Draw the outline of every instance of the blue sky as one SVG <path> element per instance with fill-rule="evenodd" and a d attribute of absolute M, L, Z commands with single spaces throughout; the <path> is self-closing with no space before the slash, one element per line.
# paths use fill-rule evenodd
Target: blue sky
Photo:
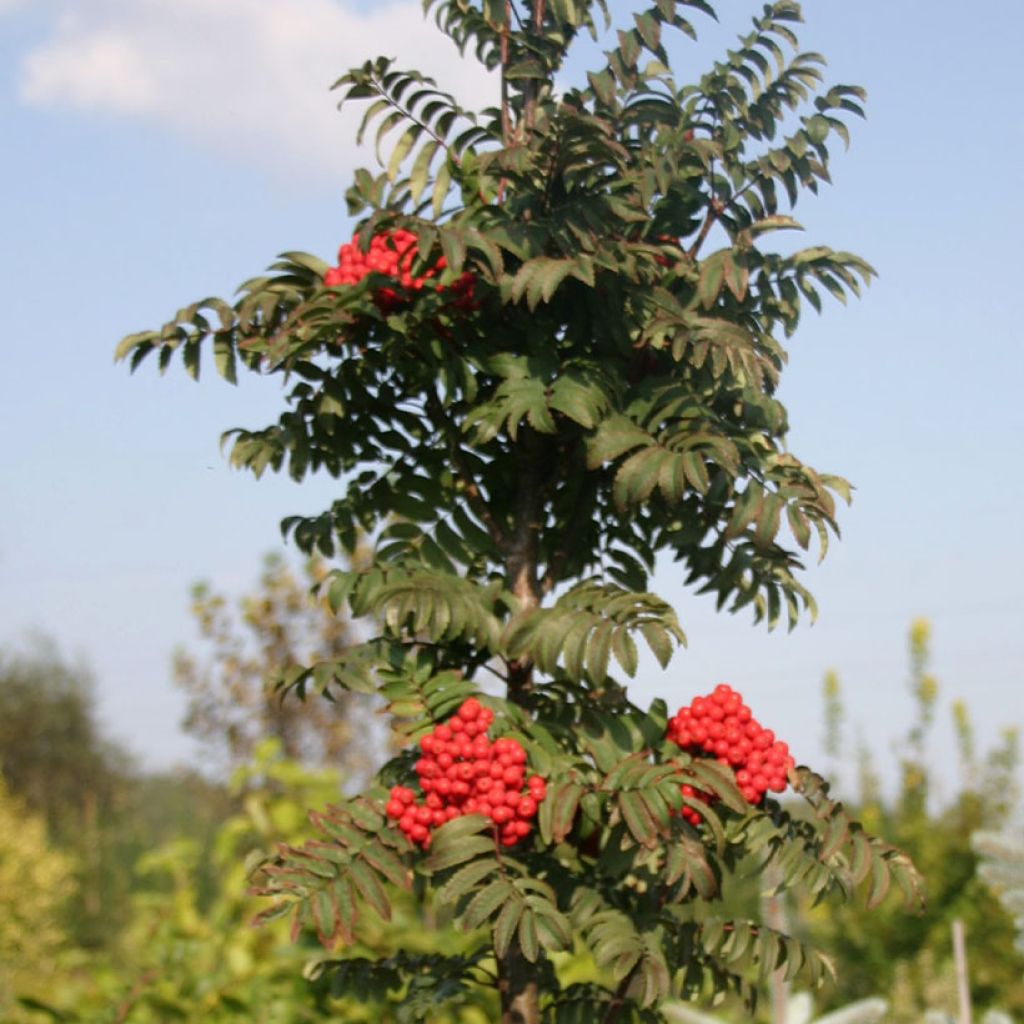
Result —
<path fill-rule="evenodd" d="M 337 484 L 250 478 L 227 469 L 217 443 L 224 428 L 262 425 L 276 415 L 277 386 L 254 378 L 233 389 L 210 377 L 196 386 L 178 371 L 161 378 L 148 366 L 134 377 L 111 361 L 115 342 L 204 294 L 225 294 L 288 248 L 331 256 L 350 228 L 342 198 L 352 166 L 373 158 L 351 148 L 352 120 L 337 113 L 326 87 L 345 68 L 382 51 L 436 75 L 451 89 L 476 100 L 492 85 L 477 69 L 461 63 L 412 2 L 375 5 L 309 0 L 0 0 L 0 110 L 6 159 L 0 163 L 0 274 L 6 317 L 0 419 L 6 439 L 0 519 L 0 644 L 17 645 L 37 629 L 92 666 L 108 728 L 155 768 L 194 756 L 176 726 L 183 706 L 170 681 L 170 650 L 195 638 L 187 612 L 189 584 L 201 577 L 236 595 L 256 581 L 262 555 L 277 546 L 280 517 L 326 507 Z M 853 147 L 835 160 L 834 186 L 797 208 L 808 239 L 859 252 L 881 273 L 862 301 L 808 318 L 792 341 L 782 394 L 790 409 L 792 449 L 814 466 L 850 477 L 858 491 L 842 518 L 844 538 L 806 578 L 822 609 L 817 624 L 770 635 L 684 591 L 668 564 L 658 572 L 657 590 L 676 603 L 691 641 L 665 674 L 646 664 L 636 687 L 641 699 L 663 694 L 674 707 L 723 679 L 737 685 L 805 760 L 821 763 L 820 680 L 829 666 L 843 679 L 849 713 L 882 759 L 909 722 L 905 633 L 912 617 L 930 617 L 943 699 L 967 698 L 984 741 L 1024 716 L 1021 539 L 1024 346 L 1012 296 L 1018 294 L 1024 147 L 1018 60 L 1024 49 L 1024 9 L 1011 0 L 992 0 L 973 18 L 960 3 L 808 0 L 800 43 L 827 55 L 830 80 L 869 88 L 868 121 L 855 127 Z M 676 47 L 678 76 L 701 71 L 761 5 L 733 0 L 698 44 Z"/>

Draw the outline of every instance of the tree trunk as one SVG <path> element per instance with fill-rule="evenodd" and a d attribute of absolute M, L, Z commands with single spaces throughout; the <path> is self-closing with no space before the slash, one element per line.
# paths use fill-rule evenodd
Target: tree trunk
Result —
<path fill-rule="evenodd" d="M 539 540 L 544 518 L 544 503 L 543 482 L 545 471 L 545 446 L 543 438 L 529 427 L 522 427 L 518 451 L 518 492 L 513 527 L 506 559 L 506 577 L 508 588 L 518 598 L 520 611 L 527 611 L 539 606 L 541 602 L 541 589 L 538 574 Z M 533 665 L 531 661 L 524 659 L 510 662 L 508 666 L 508 699 L 519 704 L 532 687 Z"/>
<path fill-rule="evenodd" d="M 539 986 L 533 966 L 523 958 L 520 951 L 516 948 L 509 951 L 508 955 L 499 961 L 499 991 L 501 999 L 501 1015 L 500 1024 L 540 1024 Z"/>
<path fill-rule="evenodd" d="M 506 559 L 507 586 L 518 599 L 521 612 L 538 607 L 542 601 L 538 571 L 539 540 L 544 518 L 544 486 L 546 445 L 544 439 L 529 427 L 523 427 L 519 448 L 519 488 L 512 534 Z M 501 1009 L 501 1024 L 540 1024 L 540 994 L 538 969 L 523 957 L 514 942 L 507 955 L 498 962 Z M 507 663 L 507 694 L 510 701 L 523 704 L 533 686 L 533 663 L 528 659 L 518 659 Z"/>

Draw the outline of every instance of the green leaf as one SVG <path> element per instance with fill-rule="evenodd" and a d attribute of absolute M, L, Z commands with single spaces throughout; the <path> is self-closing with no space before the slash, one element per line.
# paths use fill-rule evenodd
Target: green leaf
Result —
<path fill-rule="evenodd" d="M 519 922 L 519 945 L 524 957 L 528 962 L 533 963 L 537 961 L 540 950 L 535 912 L 529 909 L 524 909 Z"/>
<path fill-rule="evenodd" d="M 630 833 L 638 843 L 653 849 L 657 843 L 657 828 L 648 808 L 639 794 L 631 791 L 621 791 L 618 798 L 618 804 Z"/>
<path fill-rule="evenodd" d="M 351 863 L 348 870 L 350 878 L 358 893 L 375 911 L 383 920 L 389 920 L 391 915 L 390 903 L 384 890 L 375 872 L 364 862 L 357 860 Z"/>
<path fill-rule="evenodd" d="M 816 144 L 823 143 L 828 137 L 830 130 L 830 125 L 828 119 L 820 115 L 815 115 L 808 119 L 805 126 L 808 135 L 812 142 Z"/>
<path fill-rule="evenodd" d="M 630 420 L 620 415 L 613 415 L 602 421 L 597 431 L 587 442 L 587 465 L 589 469 L 595 469 L 640 445 L 649 445 L 653 443 L 651 436 Z"/>
<path fill-rule="evenodd" d="M 482 881 L 501 867 L 494 859 L 482 859 L 473 862 L 461 868 L 442 886 L 438 890 L 437 897 L 439 904 L 444 905 L 455 903 L 460 897 L 467 894 Z"/>
<path fill-rule="evenodd" d="M 727 250 L 723 250 L 710 255 L 702 262 L 697 290 L 697 298 L 705 310 L 711 309 L 717 303 L 725 275 L 725 261 L 729 254 Z"/>
<path fill-rule="evenodd" d="M 887 862 L 883 857 L 875 857 L 872 862 L 870 872 L 870 887 L 867 904 L 869 908 L 874 908 L 884 901 L 890 886 L 891 878 Z"/>
<path fill-rule="evenodd" d="M 493 933 L 495 954 L 503 959 L 507 954 L 524 909 L 524 902 L 518 898 L 508 900 L 496 919 Z"/>
<path fill-rule="evenodd" d="M 464 929 L 469 930 L 479 927 L 491 918 L 492 914 L 510 898 L 515 892 L 514 888 L 510 882 L 503 878 L 496 878 L 473 896 L 461 917 L 461 924 Z"/>
<path fill-rule="evenodd" d="M 491 823 L 485 816 L 471 813 L 454 819 L 437 828 L 433 833 L 429 855 L 423 863 L 422 870 L 426 873 L 435 873 L 459 865 L 484 853 L 494 853 L 494 837 L 481 835 L 485 830 L 490 831 Z"/>

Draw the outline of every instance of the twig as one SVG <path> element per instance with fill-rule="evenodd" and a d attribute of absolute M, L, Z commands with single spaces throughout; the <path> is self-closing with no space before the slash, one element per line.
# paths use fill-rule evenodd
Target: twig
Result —
<path fill-rule="evenodd" d="M 511 143 L 512 132 L 507 72 L 509 65 L 509 25 L 513 9 L 511 0 L 506 0 L 505 9 L 505 23 L 502 29 L 501 38 L 501 113 L 503 146 L 507 148 Z"/>
<path fill-rule="evenodd" d="M 130 1012 L 148 985 L 158 977 L 158 971 L 154 969 L 143 974 L 118 1006 L 114 1020 L 116 1024 L 124 1024 Z"/>
<path fill-rule="evenodd" d="M 642 958 L 638 958 L 637 962 L 623 978 L 609 1003 L 607 1012 L 602 1019 L 601 1024 L 615 1024 L 625 1006 L 626 994 L 630 985 L 642 962 Z"/>
<path fill-rule="evenodd" d="M 384 99 L 398 112 L 418 126 L 438 144 L 458 167 L 462 164 L 458 155 L 453 152 L 443 137 L 437 134 L 433 129 L 400 103 L 396 101 L 387 93 L 382 84 L 371 78 L 371 83 L 380 98 Z M 455 109 L 461 116 L 462 110 L 456 105 Z"/>
<path fill-rule="evenodd" d="M 713 197 L 710 201 L 708 212 L 700 231 L 695 241 L 691 247 L 687 252 L 687 256 L 691 259 L 695 259 L 711 228 L 718 218 L 718 214 L 714 205 L 721 202 Z"/>

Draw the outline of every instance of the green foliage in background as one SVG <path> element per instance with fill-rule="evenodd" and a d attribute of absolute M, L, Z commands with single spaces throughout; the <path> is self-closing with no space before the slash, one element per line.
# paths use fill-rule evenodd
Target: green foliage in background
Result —
<path fill-rule="evenodd" d="M 64 905 L 74 891 L 74 864 L 67 855 L 53 848 L 47 836 L 45 823 L 41 817 L 28 811 L 23 801 L 12 796 L 0 774 L 0 1019 L 6 1020 L 15 1012 L 16 996 L 52 984 L 55 976 L 54 965 L 58 954 L 68 947 L 68 939 L 64 925 Z"/>
<path fill-rule="evenodd" d="M 1013 917 L 1016 930 L 1015 948 L 1024 955 L 1024 838 L 1018 830 L 1014 831 L 1008 829 L 1004 832 L 978 831 L 972 837 L 972 846 L 980 858 L 979 876 L 997 896 L 1005 910 Z"/>
<path fill-rule="evenodd" d="M 143 855 L 134 868 L 140 883 L 127 924 L 106 950 L 87 952 L 62 943 L 39 906 L 42 888 L 20 904 L 12 927 L 34 914 L 30 925 L 38 927 L 37 947 L 53 961 L 46 971 L 34 960 L 16 988 L 22 1003 L 1 1019 L 20 1022 L 64 1021 L 76 1024 L 223 1024 L 242 1020 L 256 1024 L 299 1024 L 335 1020 L 356 1024 L 406 1024 L 415 1019 L 409 987 L 400 987 L 386 1004 L 334 997 L 329 981 L 310 984 L 308 967 L 323 955 L 312 932 L 294 941 L 285 922 L 255 929 L 252 922 L 261 902 L 246 894 L 245 861 L 255 851 L 278 842 L 297 842 L 312 833 L 305 807 L 338 798 L 340 779 L 338 772 L 315 771 L 283 759 L 279 741 L 270 738 L 257 746 L 254 762 L 235 771 L 231 786 L 242 810 L 225 821 L 217 832 L 212 859 L 218 884 L 212 899 L 201 900 L 197 883 L 202 876 L 197 842 L 183 836 Z M 441 948 L 450 953 L 467 945 L 464 937 L 422 919 L 413 899 L 400 903 L 390 925 L 361 927 L 353 952 L 383 960 L 393 956 L 408 964 L 419 958 L 427 970 Z M 492 998 L 468 995 L 455 1007 L 430 1018 L 441 1024 L 487 1024 L 497 1008 Z M 61 858 L 33 849 L 43 873 Z M 0 824 L 6 807 L 0 802 Z"/>
<path fill-rule="evenodd" d="M 494 106 L 470 112 L 425 76 L 373 59 L 338 80 L 344 103 L 365 103 L 361 134 L 373 133 L 382 170 L 358 170 L 347 196 L 362 244 L 401 227 L 419 239 L 415 275 L 438 269 L 437 285 L 382 301 L 383 273 L 342 288 L 325 284 L 326 264 L 315 256 L 288 252 L 267 274 L 246 281 L 235 304 L 209 298 L 184 308 L 161 329 L 126 337 L 118 352 L 134 368 L 152 354 L 164 371 L 178 353 L 193 377 L 206 357 L 229 382 L 243 369 L 280 378 L 287 406 L 275 424 L 230 432 L 232 463 L 253 470 L 337 476 L 340 496 L 321 515 L 291 517 L 283 527 L 306 554 L 352 553 L 364 533 L 377 543 L 370 563 L 333 571 L 323 587 L 333 610 L 378 623 L 375 634 L 340 654 L 283 672 L 281 694 L 379 693 L 402 735 L 415 740 L 496 676 L 505 694 L 484 698 L 496 716 L 493 734 L 515 736 L 549 786 L 535 837 L 502 851 L 488 819 L 470 814 L 438 828 L 428 855 L 414 849 L 382 813 L 388 785 L 412 780 L 412 757 L 393 758 L 365 791 L 317 816 L 318 840 L 279 850 L 263 864 L 266 919 L 287 915 L 297 936 L 313 927 L 338 958 L 318 971 L 338 992 L 386 1002 L 398 990 L 425 1020 L 468 998 L 499 999 L 503 1023 L 658 1021 L 667 998 L 754 997 L 758 983 L 781 967 L 815 985 L 830 973 L 829 959 L 781 929 L 719 914 L 739 864 L 753 862 L 817 901 L 863 889 L 877 905 L 896 881 L 913 904 L 918 880 L 906 856 L 850 819 L 818 775 L 801 768 L 790 779 L 806 803 L 798 817 L 772 801 L 751 808 L 716 762 L 690 757 L 665 740 L 667 704 L 636 708 L 615 675 L 635 675 L 641 640 L 666 667 L 685 634 L 670 604 L 647 588 L 657 555 L 674 558 L 682 581 L 771 627 L 815 609 L 800 576 L 802 552 L 825 553 L 847 483 L 807 465 L 787 448 L 788 416 L 776 394 L 790 336 L 806 306 L 857 293 L 873 272 L 861 258 L 820 244 L 783 253 L 775 233 L 799 228 L 789 210 L 829 177 L 830 146 L 848 141 L 847 120 L 861 114 L 862 89 L 824 83 L 822 57 L 798 49 L 799 4 L 767 3 L 733 50 L 690 85 L 677 82 L 670 68 L 670 37 L 695 34 L 690 18 L 715 13 L 705 0 L 659 0 L 611 33 L 611 8 L 601 0 L 427 0 L 425 8 L 452 43 L 496 71 Z M 392 917 L 411 891 L 422 914 L 468 934 L 464 948 L 445 945 L 430 960 L 358 951 L 359 930 Z M 555 87 L 570 47 L 586 32 L 611 43 L 584 86 Z M 684 782 L 714 795 L 697 830 L 679 816 Z M 473 303 L 452 303 L 451 287 L 469 273 Z M 582 951 L 592 976 L 574 980 L 565 959 Z"/>
<path fill-rule="evenodd" d="M 100 945 L 118 930 L 127 898 L 128 883 L 124 872 L 106 870 L 113 861 L 129 867 L 138 850 L 115 850 L 123 836 L 105 827 L 124 806 L 129 796 L 130 758 L 103 737 L 96 721 L 92 681 L 86 669 L 66 663 L 47 640 L 40 638 L 24 651 L 0 651 L 0 771 L 12 793 L 45 822 L 49 840 L 72 853 L 79 884 L 75 886 L 67 921 L 75 941 L 88 946 Z"/>
<path fill-rule="evenodd" d="M 880 831 L 909 853 L 927 886 L 928 910 L 923 916 L 905 915 L 890 903 L 869 914 L 853 905 L 815 912 L 810 916 L 811 936 L 833 951 L 842 967 L 841 984 L 829 997 L 830 1002 L 879 994 L 891 1000 L 891 1018 L 898 1022 L 918 1021 L 927 1009 L 957 1016 L 950 924 L 957 917 L 965 923 L 972 1000 L 977 1012 L 996 1007 L 1020 1018 L 1024 1013 L 1024 958 L 1014 950 L 1014 923 L 979 874 L 979 857 L 970 839 L 979 829 L 1001 831 L 1020 811 L 1018 733 L 1008 726 L 999 745 L 979 756 L 967 705 L 957 701 L 951 706 L 956 749 L 937 748 L 932 734 L 939 705 L 939 683 L 930 668 L 930 630 L 926 620 L 916 620 L 909 633 L 910 670 L 908 686 L 917 710 L 912 726 L 898 744 L 901 768 L 899 789 L 890 795 L 880 783 L 872 754 L 863 749 L 859 756 L 859 784 L 847 786 L 856 793 L 850 808 L 870 829 Z M 843 716 L 836 676 L 826 682 L 830 716 Z"/>
<path fill-rule="evenodd" d="M 43 821 L 47 842 L 69 857 L 75 881 L 62 908 L 61 921 L 71 948 L 103 949 L 116 939 L 130 917 L 132 894 L 138 887 L 133 868 L 142 852 L 175 838 L 188 837 L 200 843 L 202 868 L 196 880 L 200 899 L 206 899 L 215 886 L 208 869 L 210 840 L 218 822 L 231 812 L 232 802 L 222 787 L 193 773 L 141 774 L 127 753 L 104 736 L 98 723 L 89 672 L 62 659 L 51 642 L 41 640 L 21 651 L 0 651 L 0 779 L 34 819 Z"/>

